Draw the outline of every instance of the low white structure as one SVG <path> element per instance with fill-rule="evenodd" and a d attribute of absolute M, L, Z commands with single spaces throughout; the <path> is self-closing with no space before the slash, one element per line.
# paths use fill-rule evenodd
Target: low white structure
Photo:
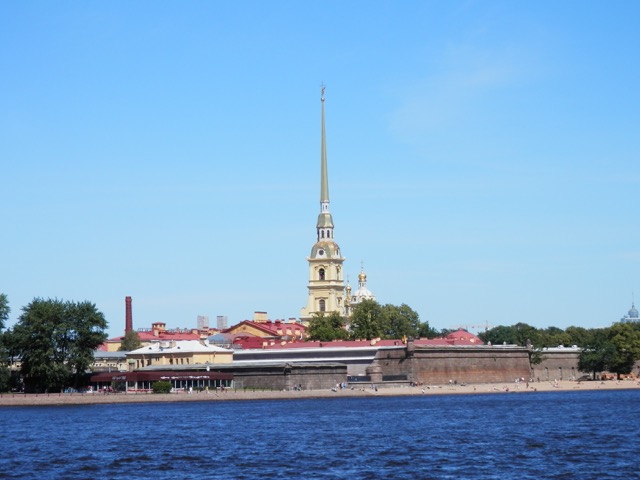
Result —
<path fill-rule="evenodd" d="M 233 360 L 233 350 L 211 345 L 207 341 L 186 340 L 178 341 L 158 342 L 148 345 L 127 353 L 127 361 L 131 370 L 152 366 L 171 366 L 205 364 L 220 364 L 231 363 Z"/>

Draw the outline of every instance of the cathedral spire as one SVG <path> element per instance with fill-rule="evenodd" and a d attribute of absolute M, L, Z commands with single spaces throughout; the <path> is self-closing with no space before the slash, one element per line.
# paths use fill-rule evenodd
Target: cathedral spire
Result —
<path fill-rule="evenodd" d="M 321 156 L 320 201 L 321 207 L 316 226 L 317 232 L 317 239 L 307 260 L 309 268 L 307 305 L 301 309 L 300 317 L 303 322 L 308 322 L 317 314 L 323 315 L 330 312 L 336 312 L 341 315 L 348 314 L 345 298 L 345 287 L 343 277 L 343 264 L 345 259 L 341 254 L 340 248 L 334 239 L 334 226 L 332 216 L 329 210 L 329 197 L 324 105 L 325 101 L 325 88 L 323 83 L 321 91 Z"/>
<path fill-rule="evenodd" d="M 325 98 L 324 96 L 325 88 L 324 83 L 321 88 L 321 194 L 320 199 L 322 207 L 322 212 L 328 211 L 329 200 L 328 177 L 327 169 L 326 146 L 325 120 L 324 105 Z M 326 205 L 326 211 L 325 208 L 325 203 Z"/>
<path fill-rule="evenodd" d="M 324 93 L 325 88 L 324 83 L 321 88 L 321 190 L 320 195 L 321 211 L 318 217 L 317 226 L 317 241 L 333 239 L 333 229 L 334 227 L 332 217 L 330 213 L 329 206 L 328 168 L 327 167 L 326 144 L 325 121 L 324 105 L 325 99 Z"/>

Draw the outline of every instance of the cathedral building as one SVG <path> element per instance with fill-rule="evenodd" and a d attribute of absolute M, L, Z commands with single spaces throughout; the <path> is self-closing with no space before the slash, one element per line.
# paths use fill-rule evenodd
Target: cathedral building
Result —
<path fill-rule="evenodd" d="M 336 312 L 343 316 L 347 314 L 345 307 L 345 286 L 343 278 L 343 264 L 345 260 L 338 245 L 334 239 L 334 224 L 330 209 L 326 147 L 324 96 L 324 86 L 321 95 L 321 171 L 320 210 L 316 226 L 316 241 L 307 260 L 309 269 L 308 294 L 307 303 L 305 307 L 301 309 L 300 319 L 306 324 L 315 314 Z"/>
<path fill-rule="evenodd" d="M 375 300 L 375 296 L 366 288 L 366 281 L 367 277 L 363 269 L 358 276 L 358 290 L 352 294 L 351 286 L 347 285 L 345 290 L 343 275 L 343 265 L 345 261 L 340 249 L 334 238 L 334 224 L 330 209 L 326 144 L 324 99 L 324 86 L 321 95 L 321 142 L 320 209 L 316 225 L 316 241 L 307 260 L 309 269 L 308 292 L 307 305 L 301 309 L 300 318 L 305 325 L 316 314 L 328 314 L 336 312 L 347 320 L 351 314 L 351 308 L 364 300 Z"/>

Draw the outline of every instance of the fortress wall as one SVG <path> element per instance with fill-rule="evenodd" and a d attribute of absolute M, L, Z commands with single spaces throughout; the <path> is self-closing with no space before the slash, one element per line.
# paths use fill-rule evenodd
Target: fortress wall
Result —
<path fill-rule="evenodd" d="M 540 364 L 536 365 L 532 365 L 533 373 L 533 377 L 537 380 L 541 381 L 566 380 L 577 379 L 586 374 L 592 372 L 578 372 L 578 358 L 581 351 L 572 349 L 567 349 L 564 351 L 559 350 L 552 352 L 546 352 L 542 353 L 542 360 Z"/>
<path fill-rule="evenodd" d="M 381 368 L 383 376 L 407 374 L 407 380 L 429 384 L 440 384 L 447 383 L 451 380 L 460 383 L 481 383 L 512 382 L 517 378 L 529 379 L 531 375 L 528 349 L 513 346 L 508 348 L 487 346 L 470 347 L 466 346 L 462 347 L 449 346 L 443 347 L 414 347 L 410 344 L 407 348 L 389 349 L 381 349 L 373 362 Z"/>
<path fill-rule="evenodd" d="M 343 364 L 318 364 L 314 365 L 306 364 L 281 364 L 283 365 L 259 366 L 244 368 L 238 368 L 231 370 L 234 376 L 234 382 L 238 388 L 246 388 L 272 390 L 289 390 L 299 385 L 305 390 L 329 389 L 345 381 L 347 374 L 347 366 Z"/>

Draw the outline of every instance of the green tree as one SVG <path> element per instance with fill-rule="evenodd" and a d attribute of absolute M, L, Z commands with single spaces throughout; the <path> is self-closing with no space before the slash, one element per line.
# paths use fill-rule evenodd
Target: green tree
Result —
<path fill-rule="evenodd" d="M 370 340 L 376 338 L 382 338 L 385 329 L 384 320 L 381 307 L 376 301 L 370 300 L 364 300 L 353 308 L 350 320 L 350 335 L 352 339 L 365 339 Z"/>
<path fill-rule="evenodd" d="M 6 294 L 0 292 L 0 332 L 5 328 L 5 324 L 9 317 L 10 309 L 8 299 Z"/>
<path fill-rule="evenodd" d="M 404 304 L 397 306 L 388 304 L 381 307 L 381 311 L 383 330 L 383 337 L 390 339 L 399 339 L 405 337 L 409 337 L 414 338 L 419 336 L 420 322 L 418 313 L 411 309 L 408 305 Z"/>
<path fill-rule="evenodd" d="M 11 384 L 11 372 L 9 368 L 0 365 L 0 393 L 9 391 Z"/>
<path fill-rule="evenodd" d="M 536 330 L 534 338 L 537 338 L 536 347 L 546 347 L 569 346 L 571 345 L 571 336 L 561 329 L 553 326 L 542 330 Z"/>
<path fill-rule="evenodd" d="M 490 343 L 496 345 L 505 343 L 513 345 L 517 343 L 517 337 L 515 329 L 513 326 L 506 326 L 500 325 L 478 334 L 478 337 L 486 344 Z"/>
<path fill-rule="evenodd" d="M 0 392 L 9 390 L 11 373 L 8 367 L 9 359 L 8 349 L 6 340 L 7 336 L 6 334 L 2 332 L 9 317 L 10 309 L 8 299 L 6 294 L 1 293 L 0 296 Z"/>
<path fill-rule="evenodd" d="M 87 372 L 94 361 L 94 352 L 107 338 L 105 331 L 108 326 L 107 322 L 103 314 L 97 310 L 96 305 L 87 301 L 77 303 L 67 302 L 65 306 L 67 323 L 70 329 L 68 335 L 70 339 L 69 356 L 67 360 L 75 377 L 75 386 L 78 386 L 81 378 Z"/>
<path fill-rule="evenodd" d="M 123 351 L 129 352 L 137 349 L 142 346 L 138 332 L 134 330 L 130 330 L 125 333 L 121 345 L 118 350 Z"/>
<path fill-rule="evenodd" d="M 591 340 L 593 330 L 588 330 L 584 327 L 570 326 L 565 331 L 566 334 L 569 335 L 570 341 L 569 345 L 576 345 L 580 347 L 586 346 Z"/>
<path fill-rule="evenodd" d="M 598 329 L 592 331 L 590 337 L 587 342 L 583 347 L 579 355 L 578 364 L 578 370 L 582 372 L 591 372 L 595 380 L 597 373 L 607 370 L 612 363 L 615 352 L 615 347 L 609 339 L 607 329 Z"/>
<path fill-rule="evenodd" d="M 425 338 L 432 339 L 438 337 L 438 330 L 431 327 L 427 321 L 421 322 L 418 328 L 418 336 L 421 338 Z"/>
<path fill-rule="evenodd" d="M 512 326 L 498 326 L 484 332 L 479 333 L 479 338 L 485 343 L 491 343 L 495 345 L 504 343 L 512 345 L 526 346 L 530 342 L 533 346 L 538 347 L 545 346 L 542 335 L 536 328 L 524 323 L 518 323 Z"/>
<path fill-rule="evenodd" d="M 105 330 L 108 325 L 102 313 L 97 310 L 94 304 L 87 302 L 75 303 L 58 300 L 45 300 L 37 298 L 23 308 L 23 312 L 11 333 L 12 341 L 17 354 L 21 356 L 21 371 L 28 389 L 35 391 L 46 391 L 62 389 L 74 376 L 76 384 L 93 361 L 93 352 L 106 338 Z"/>
<path fill-rule="evenodd" d="M 609 329 L 609 339 L 611 343 L 615 348 L 615 352 L 611 361 L 608 367 L 609 371 L 618 375 L 631 373 L 635 363 L 640 357 L 640 333 L 634 324 L 628 323 L 615 323 Z"/>
<path fill-rule="evenodd" d="M 345 320 L 336 312 L 332 312 L 328 315 L 324 315 L 324 312 L 315 313 L 309 323 L 309 327 L 307 331 L 308 335 L 308 340 L 317 341 L 322 341 L 343 340 L 347 338 L 349 334 L 345 329 Z"/>

